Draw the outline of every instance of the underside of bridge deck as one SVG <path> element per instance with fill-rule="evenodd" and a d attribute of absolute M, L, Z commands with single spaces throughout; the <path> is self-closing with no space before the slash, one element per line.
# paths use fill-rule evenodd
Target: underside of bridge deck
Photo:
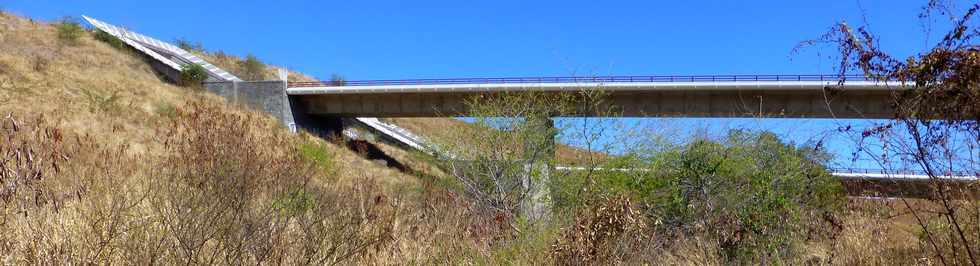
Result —
<path fill-rule="evenodd" d="M 634 91 L 609 93 L 606 101 L 614 111 L 614 115 L 633 117 L 776 117 L 801 118 L 892 118 L 892 91 L 881 90 L 848 91 L 802 90 L 660 90 L 656 91 Z M 310 114 L 340 116 L 405 117 L 461 116 L 467 113 L 466 102 L 482 94 L 477 92 L 433 93 L 388 93 L 294 95 Z M 580 116 L 610 115 L 579 112 Z"/>

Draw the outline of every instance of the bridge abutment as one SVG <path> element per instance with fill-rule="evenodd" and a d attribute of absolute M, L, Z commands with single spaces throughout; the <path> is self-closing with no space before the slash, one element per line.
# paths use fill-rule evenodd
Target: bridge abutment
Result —
<path fill-rule="evenodd" d="M 285 81 L 274 80 L 270 81 L 238 81 L 208 82 L 204 83 L 205 89 L 224 98 L 229 102 L 235 104 L 240 104 L 270 114 L 282 122 L 283 126 L 287 127 L 292 132 L 297 132 L 301 127 L 301 125 L 308 125 L 314 120 L 301 108 L 305 108 L 286 93 L 287 84 Z"/>

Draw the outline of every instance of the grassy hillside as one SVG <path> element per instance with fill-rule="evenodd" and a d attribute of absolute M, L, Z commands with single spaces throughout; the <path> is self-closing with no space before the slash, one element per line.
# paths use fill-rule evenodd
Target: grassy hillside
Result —
<path fill-rule="evenodd" d="M 100 135 L 98 141 L 107 144 L 126 144 L 131 152 L 152 155 L 161 153 L 162 139 L 158 131 L 174 114 L 176 110 L 191 100 L 223 105 L 224 100 L 211 94 L 170 84 L 156 74 L 142 57 L 128 49 L 119 49 L 94 39 L 87 33 L 78 38 L 77 44 L 68 44 L 58 37 L 58 29 L 51 24 L 3 13 L 0 23 L 0 81 L 0 111 L 4 116 L 11 114 L 18 117 L 39 115 L 45 117 L 52 124 L 81 135 Z M 370 169 L 389 175 L 400 175 L 395 171 L 390 171 L 384 167 L 376 167 L 374 162 L 359 159 L 356 154 L 330 144 L 326 146 L 339 156 L 337 160 L 351 163 L 341 165 L 355 169 Z M 264 123 L 277 124 L 273 118 L 235 106 L 226 106 L 224 111 L 255 117 Z M 226 56 L 225 62 L 241 62 L 238 57 Z M 291 77 L 304 78 L 303 74 L 291 73 Z M 270 77 L 276 71 L 269 66 L 267 70 Z"/>
<path fill-rule="evenodd" d="M 78 29 L 66 39 L 63 24 L 42 22 L 0 12 L 0 132 L 3 140 L 0 147 L 0 262 L 26 264 L 65 262 L 121 262 L 182 260 L 203 262 L 198 255 L 184 253 L 179 235 L 197 233 L 167 227 L 178 217 L 156 211 L 172 204 L 194 204 L 171 196 L 199 194 L 205 204 L 245 199 L 248 211 L 287 219 L 278 210 L 310 200 L 340 209 L 306 217 L 338 222 L 307 224 L 322 231 L 316 235 L 293 228 L 276 234 L 300 234 L 326 241 L 330 236 L 347 241 L 306 242 L 302 245 L 323 245 L 323 253 L 298 254 L 300 247 L 280 243 L 277 252 L 299 258 L 350 261 L 354 256 L 343 252 L 360 251 L 361 245 L 376 245 L 384 231 L 374 231 L 372 238 L 355 227 L 333 230 L 324 228 L 355 220 L 367 226 L 382 220 L 365 220 L 367 214 L 389 205 L 362 205 L 385 197 L 387 193 L 417 186 L 417 179 L 364 158 L 341 146 L 303 134 L 290 135 L 270 116 L 226 103 L 223 99 L 205 92 L 169 84 L 159 77 L 142 57 L 135 52 L 96 40 L 93 32 Z M 184 172 L 188 177 L 230 172 L 202 162 L 233 162 L 229 167 L 242 170 L 239 175 L 252 192 L 223 194 L 230 187 L 218 179 L 205 179 L 201 182 L 217 182 L 213 192 L 182 186 Z M 197 250 L 221 251 L 231 243 L 215 240 Z M 195 210 L 199 214 L 222 214 L 210 218 L 211 222 L 223 221 L 227 210 Z M 214 234 L 231 234 L 247 221 L 226 222 L 234 225 Z M 141 242 L 150 241 L 155 238 L 160 247 L 139 246 Z M 130 252 L 144 249 L 159 253 L 137 255 Z M 243 171 L 258 164 L 270 164 L 257 170 Z M 292 179 L 302 190 L 287 189 Z M 259 258 L 221 261 L 257 262 Z M 244 211 L 228 219 L 245 219 Z M 273 229 L 274 222 L 256 228 Z M 135 226 L 124 229 L 115 226 L 123 223 Z M 376 227 L 390 230 L 390 224 L 380 224 Z M 287 188 L 286 199 L 276 199 Z M 241 60 L 230 56 L 225 61 L 233 62 Z M 184 222 L 208 221 L 195 218 Z M 269 205 L 273 212 L 261 211 Z M 113 237 L 125 232 L 129 237 Z M 26 154 L 31 154 L 27 161 L 21 162 Z M 295 194 L 306 200 L 295 201 Z M 303 78 L 293 72 L 290 77 Z M 359 209 L 349 204 L 361 204 Z"/>

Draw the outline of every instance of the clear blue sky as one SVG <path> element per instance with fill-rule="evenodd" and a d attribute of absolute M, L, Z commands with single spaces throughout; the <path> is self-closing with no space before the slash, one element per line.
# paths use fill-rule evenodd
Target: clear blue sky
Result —
<path fill-rule="evenodd" d="M 184 0 L 150 1 L 84 1 L 0 0 L 0 9 L 46 21 L 66 16 L 87 15 L 167 41 L 180 38 L 202 43 L 205 48 L 240 55 L 252 53 L 264 61 L 323 78 L 335 73 L 354 79 L 382 79 L 511 76 L 718 74 L 806 74 L 833 73 L 835 61 L 826 57 L 834 51 L 814 49 L 793 56 L 789 53 L 798 42 L 818 37 L 836 22 L 847 21 L 853 25 L 868 23 L 889 52 L 906 57 L 922 51 L 940 35 L 937 29 L 929 37 L 917 16 L 926 0 L 758 1 L 324 1 L 210 1 Z M 717 119 L 677 119 L 669 122 L 681 128 L 710 128 L 721 133 L 723 128 L 742 127 L 770 129 L 795 142 L 803 142 L 844 124 L 860 124 L 864 121 Z M 834 150 L 842 157 L 849 152 L 845 144 L 835 144 Z M 649 123 L 645 120 L 623 120 L 629 123 Z"/>

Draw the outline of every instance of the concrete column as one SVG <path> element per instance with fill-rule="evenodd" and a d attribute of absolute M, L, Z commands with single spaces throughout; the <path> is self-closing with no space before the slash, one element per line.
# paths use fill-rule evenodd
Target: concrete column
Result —
<path fill-rule="evenodd" d="M 521 209 L 522 215 L 530 221 L 536 221 L 550 216 L 553 205 L 551 194 L 552 181 L 550 174 L 554 166 L 556 147 L 555 139 L 557 134 L 553 119 L 549 117 L 538 117 L 536 118 L 528 118 L 528 122 L 534 128 L 540 132 L 546 133 L 543 151 L 544 155 L 540 157 L 528 160 L 532 154 L 525 154 L 525 160 L 534 164 L 524 164 L 524 174 L 521 181 L 524 189 L 529 191 L 522 204 Z"/>
<path fill-rule="evenodd" d="M 232 99 L 229 100 L 234 104 L 240 104 L 238 86 L 238 81 L 231 81 L 232 87 Z"/>

